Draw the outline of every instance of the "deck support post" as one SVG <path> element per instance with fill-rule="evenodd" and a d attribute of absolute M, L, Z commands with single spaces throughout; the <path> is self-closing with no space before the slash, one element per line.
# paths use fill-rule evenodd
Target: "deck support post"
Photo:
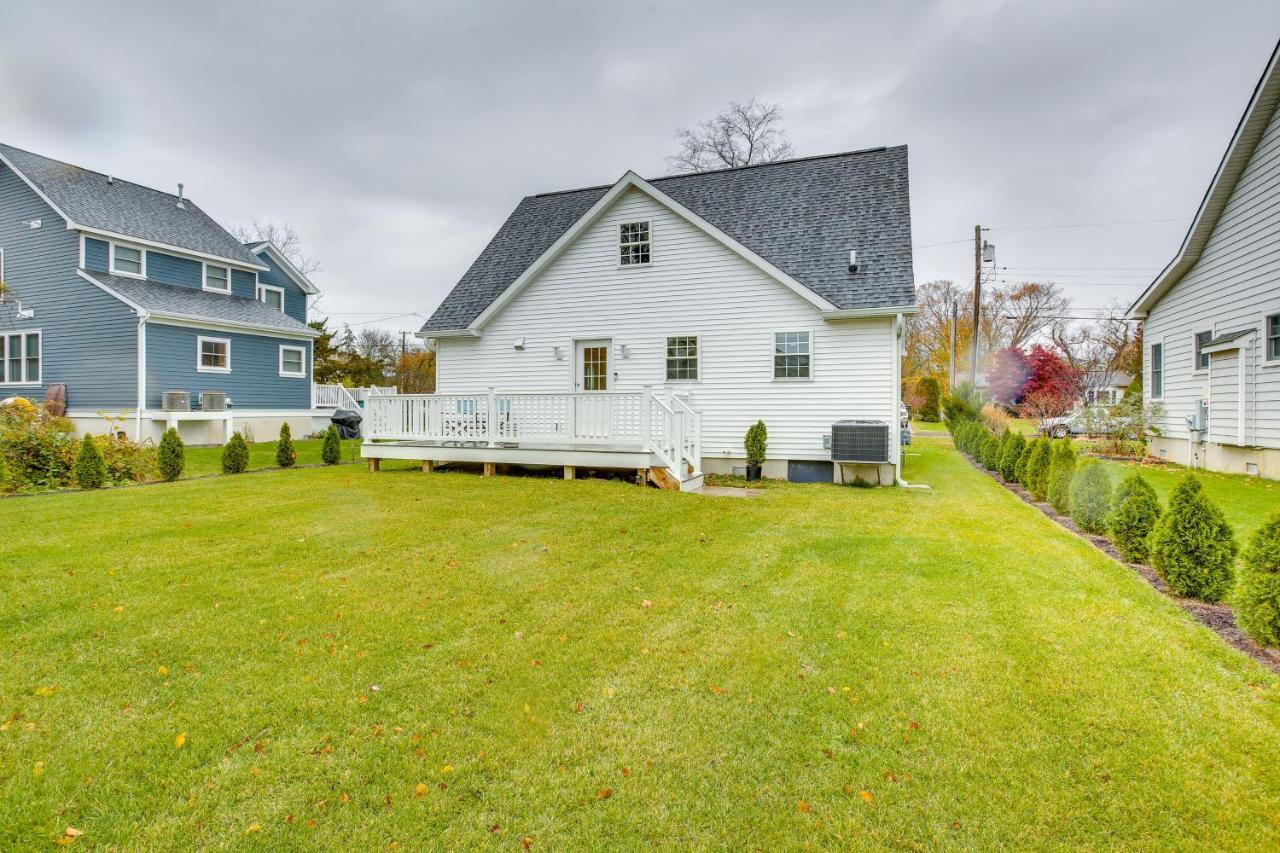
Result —
<path fill-rule="evenodd" d="M 368 469 L 370 473 L 379 471 L 381 459 L 377 457 L 371 457 L 367 459 L 368 465 Z"/>
<path fill-rule="evenodd" d="M 496 464 L 491 462 L 485 462 L 483 465 L 483 476 L 488 477 L 494 476 L 496 472 Z"/>
<path fill-rule="evenodd" d="M 647 485 L 649 476 L 649 468 L 639 468 L 637 471 L 637 482 L 642 487 Z"/>
<path fill-rule="evenodd" d="M 566 480 L 573 480 L 576 476 L 576 470 L 575 466 L 563 466 L 563 478 Z"/>
<path fill-rule="evenodd" d="M 433 461 L 429 460 L 423 460 L 421 465 L 422 473 L 432 473 L 434 469 L 434 465 Z"/>

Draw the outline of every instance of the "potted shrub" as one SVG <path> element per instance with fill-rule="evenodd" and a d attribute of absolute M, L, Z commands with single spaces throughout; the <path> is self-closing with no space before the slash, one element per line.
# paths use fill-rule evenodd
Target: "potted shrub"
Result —
<path fill-rule="evenodd" d="M 759 420 L 747 430 L 744 440 L 744 446 L 746 453 L 746 480 L 755 482 L 761 478 L 763 464 L 765 460 L 767 448 L 767 430 L 763 421 Z"/>

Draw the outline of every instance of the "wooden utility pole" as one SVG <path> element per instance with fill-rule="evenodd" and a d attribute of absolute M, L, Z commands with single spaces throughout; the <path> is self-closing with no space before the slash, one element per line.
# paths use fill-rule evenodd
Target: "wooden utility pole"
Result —
<path fill-rule="evenodd" d="M 974 267 L 973 312 L 973 323 L 971 349 L 970 384 L 976 388 L 976 381 L 978 362 L 980 325 L 982 254 L 982 229 L 980 225 L 974 225 Z"/>
<path fill-rule="evenodd" d="M 959 311 L 958 303 L 953 296 L 950 306 L 950 339 L 949 380 L 948 391 L 952 392 L 955 388 L 956 376 L 956 361 L 958 315 Z"/>

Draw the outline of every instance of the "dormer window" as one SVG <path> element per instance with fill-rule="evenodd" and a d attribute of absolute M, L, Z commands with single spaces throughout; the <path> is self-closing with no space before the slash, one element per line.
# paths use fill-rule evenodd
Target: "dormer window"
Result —
<path fill-rule="evenodd" d="M 144 257 L 142 249 L 111 243 L 110 248 L 110 260 L 109 269 L 112 274 L 117 274 L 126 276 L 141 277 L 145 275 Z"/>
<path fill-rule="evenodd" d="M 267 285 L 259 284 L 257 288 L 258 299 L 270 307 L 283 312 L 284 310 L 284 292 L 283 288 Z"/>
<path fill-rule="evenodd" d="M 225 293 L 229 293 L 231 289 L 229 271 L 227 267 L 205 264 L 203 290 Z"/>
<path fill-rule="evenodd" d="M 622 223 L 620 227 L 620 265 L 624 266 L 645 265 L 649 264 L 651 256 L 650 222 L 646 221 Z"/>

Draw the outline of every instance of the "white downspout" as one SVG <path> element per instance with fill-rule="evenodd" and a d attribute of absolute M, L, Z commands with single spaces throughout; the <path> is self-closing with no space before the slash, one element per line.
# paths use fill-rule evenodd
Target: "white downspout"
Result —
<path fill-rule="evenodd" d="M 146 323 L 150 315 L 144 310 L 140 310 L 137 331 L 137 405 L 135 435 L 135 441 L 141 443 L 143 435 L 143 412 L 146 402 Z"/>
<path fill-rule="evenodd" d="M 895 483 L 902 488 L 929 489 L 927 484 L 910 484 L 901 477 L 901 465 L 902 455 L 900 415 L 901 409 L 901 341 L 906 328 L 903 314 L 897 313 L 893 325 L 893 376 L 892 395 L 893 405 L 891 421 L 896 450 L 894 468 Z"/>

